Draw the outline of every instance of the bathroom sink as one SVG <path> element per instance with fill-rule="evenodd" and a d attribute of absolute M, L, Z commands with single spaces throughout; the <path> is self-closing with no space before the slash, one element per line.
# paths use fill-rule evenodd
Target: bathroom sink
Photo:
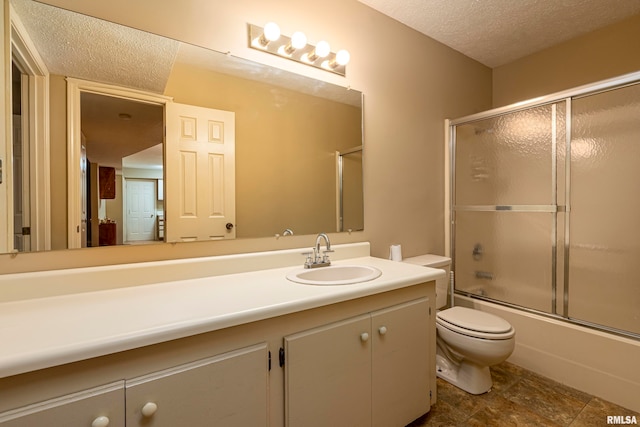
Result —
<path fill-rule="evenodd" d="M 343 285 L 354 284 L 369 281 L 377 278 L 383 273 L 375 267 L 360 265 L 333 265 L 335 266 L 321 267 L 310 269 L 301 269 L 295 270 L 287 274 L 286 278 L 291 281 L 302 284 L 317 285 Z"/>

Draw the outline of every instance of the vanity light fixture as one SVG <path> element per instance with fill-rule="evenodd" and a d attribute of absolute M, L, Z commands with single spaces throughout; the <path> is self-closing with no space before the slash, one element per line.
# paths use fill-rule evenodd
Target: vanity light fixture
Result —
<path fill-rule="evenodd" d="M 277 56 L 288 59 L 338 74 L 342 76 L 346 75 L 346 66 L 350 60 L 350 53 L 346 50 L 342 49 L 335 53 L 332 52 L 329 43 L 325 41 L 318 42 L 315 46 L 309 43 L 305 34 L 299 31 L 294 32 L 291 37 L 286 36 L 281 34 L 280 29 L 276 23 L 269 22 L 263 28 L 252 24 L 248 24 L 249 40 L 249 47 L 276 55 Z"/>

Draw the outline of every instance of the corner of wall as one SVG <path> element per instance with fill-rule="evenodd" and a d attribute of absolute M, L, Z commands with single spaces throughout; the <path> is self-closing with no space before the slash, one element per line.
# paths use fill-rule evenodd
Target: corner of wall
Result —
<path fill-rule="evenodd" d="M 640 70 L 640 56 L 630 53 L 640 37 L 640 14 L 554 46 L 493 69 L 492 77 L 493 87 L 493 109 L 502 106 L 544 95 Z"/>

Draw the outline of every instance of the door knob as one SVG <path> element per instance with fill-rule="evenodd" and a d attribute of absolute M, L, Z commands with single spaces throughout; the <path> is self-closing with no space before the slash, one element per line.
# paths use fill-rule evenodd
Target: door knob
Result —
<path fill-rule="evenodd" d="M 226 227 L 227 230 L 232 230 L 234 226 L 232 223 L 227 223 L 225 227 Z"/>

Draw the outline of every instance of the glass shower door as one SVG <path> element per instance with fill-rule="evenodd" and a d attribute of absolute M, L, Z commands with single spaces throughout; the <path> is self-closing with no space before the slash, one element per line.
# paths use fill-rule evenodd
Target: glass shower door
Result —
<path fill-rule="evenodd" d="M 454 138 L 454 186 L 453 207 L 454 233 L 453 256 L 456 290 L 550 313 L 557 312 L 556 291 L 557 244 L 563 239 L 558 236 L 558 203 L 564 204 L 563 166 L 565 139 L 564 103 L 557 103 L 513 112 L 456 126 Z"/>
<path fill-rule="evenodd" d="M 572 100 L 571 183 L 571 212 L 570 216 L 571 238 L 568 277 L 568 317 L 640 335 L 640 84 L 636 84 Z"/>

